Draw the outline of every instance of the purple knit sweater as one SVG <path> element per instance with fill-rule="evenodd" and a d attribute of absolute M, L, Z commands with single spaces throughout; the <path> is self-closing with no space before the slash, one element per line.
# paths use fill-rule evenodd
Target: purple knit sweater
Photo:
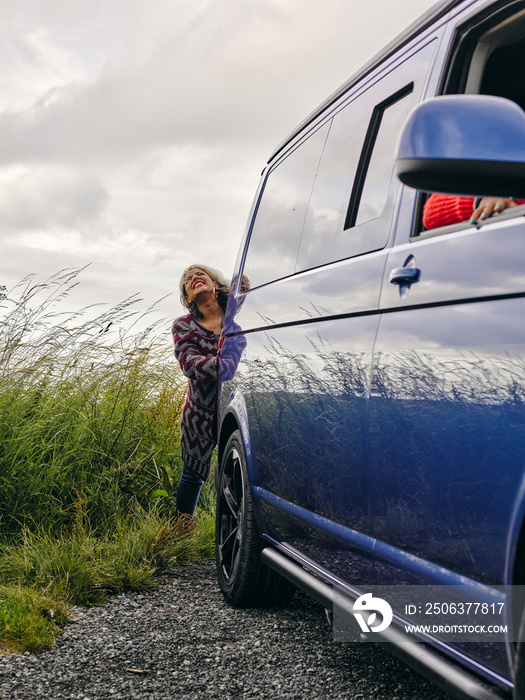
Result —
<path fill-rule="evenodd" d="M 182 415 L 181 430 L 181 452 L 184 465 L 205 480 L 209 477 L 211 456 L 216 443 L 216 413 L 218 393 L 218 371 L 219 361 L 217 357 L 218 343 L 216 335 L 202 326 L 192 315 L 188 314 L 175 320 L 172 330 L 175 347 L 174 352 L 183 373 L 188 379 L 188 392 Z"/>

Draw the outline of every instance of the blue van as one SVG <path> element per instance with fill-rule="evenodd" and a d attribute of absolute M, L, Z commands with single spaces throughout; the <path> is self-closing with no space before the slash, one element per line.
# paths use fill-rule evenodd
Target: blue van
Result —
<path fill-rule="evenodd" d="M 223 377 L 219 401 L 216 548 L 218 579 L 226 600 L 236 606 L 283 602 L 297 586 L 323 603 L 339 626 L 358 622 L 361 635 L 381 641 L 418 670 L 466 697 L 525 696 L 525 460 L 525 0 L 449 0 L 438 3 L 335 92 L 274 150 L 263 172 L 238 257 L 225 322 L 225 343 L 243 348 L 234 377 Z M 506 201 L 500 213 L 470 219 L 484 196 Z M 440 217 L 440 207 L 462 210 L 455 220 Z M 431 227 L 422 223 L 431 202 L 437 202 Z M 389 613 L 376 603 L 387 600 Z"/>

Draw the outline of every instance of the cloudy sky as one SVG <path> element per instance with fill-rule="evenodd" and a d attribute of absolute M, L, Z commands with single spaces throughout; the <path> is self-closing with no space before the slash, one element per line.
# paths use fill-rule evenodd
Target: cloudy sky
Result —
<path fill-rule="evenodd" d="M 183 268 L 196 261 L 209 262 L 230 277 L 245 223 L 262 167 L 273 149 L 302 119 L 378 50 L 435 2 L 423 0 L 159 0 L 3 0 L 0 11 L 0 282 L 10 288 L 26 275 L 36 273 L 40 281 L 63 268 L 91 266 L 84 272 L 73 303 L 81 306 L 97 302 L 115 303 L 136 292 L 144 299 L 144 308 L 170 292 L 176 293 L 160 304 L 160 313 L 170 318 L 181 313 L 175 288 Z"/>

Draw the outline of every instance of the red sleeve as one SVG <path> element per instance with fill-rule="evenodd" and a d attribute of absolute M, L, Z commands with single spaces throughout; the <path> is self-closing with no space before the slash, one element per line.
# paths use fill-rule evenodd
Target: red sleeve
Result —
<path fill-rule="evenodd" d="M 474 198 L 467 198 L 433 193 L 424 205 L 423 214 L 423 224 L 426 229 L 434 229 L 439 227 L 462 222 L 470 219 L 473 211 Z"/>

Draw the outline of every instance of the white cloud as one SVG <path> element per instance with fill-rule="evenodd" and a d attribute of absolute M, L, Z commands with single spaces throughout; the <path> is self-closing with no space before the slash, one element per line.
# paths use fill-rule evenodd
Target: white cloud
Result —
<path fill-rule="evenodd" d="M 94 262 L 87 275 L 90 298 L 122 297 L 145 288 L 154 299 L 176 286 L 179 271 L 194 261 L 204 259 L 230 275 L 261 169 L 276 144 L 324 98 L 432 2 L 372 0 L 367 4 L 336 0 L 236 0 L 19 0 L 0 6 L 0 227 L 5 255 L 0 257 L 0 283 L 12 283 L 27 273 L 39 270 L 50 274 L 60 268 Z"/>
<path fill-rule="evenodd" d="M 100 215 L 108 199 L 108 194 L 98 180 L 88 173 L 62 165 L 46 165 L 30 168 L 23 166 L 9 166 L 0 171 L 0 230 L 9 233 L 20 230 L 45 228 L 50 225 L 57 227 L 73 227 L 82 222 L 95 219 Z"/>
<path fill-rule="evenodd" d="M 312 3 L 265 1 L 216 0 L 209 2 L 166 2 L 159 0 L 152 5 L 132 4 L 127 37 L 91 82 L 71 80 L 66 87 L 58 78 L 51 100 L 41 100 L 23 114 L 7 112 L 0 117 L 0 131 L 9 137 L 0 141 L 0 161 L 61 159 L 94 162 L 128 158 L 148 148 L 190 143 L 251 143 L 281 135 L 284 124 L 288 130 L 334 88 L 359 66 L 360 57 L 366 58 L 392 35 L 388 19 L 399 11 L 387 8 L 384 25 L 377 25 L 370 4 L 366 9 L 344 0 L 331 0 L 322 12 L 314 12 Z M 328 70 L 337 65 L 336 74 L 327 81 Z M 53 66 L 55 57 L 49 52 L 47 66 Z"/>
<path fill-rule="evenodd" d="M 107 3 L 97 0 L 88 3 L 53 0 L 20 0 L 3 4 L 0 9 L 0 110 L 14 113 L 32 108 L 40 103 L 40 107 L 50 106 L 58 90 L 73 83 L 85 83 L 97 75 L 108 58 L 117 52 L 126 30 L 126 15 L 123 10 L 124 1 L 112 0 Z"/>

